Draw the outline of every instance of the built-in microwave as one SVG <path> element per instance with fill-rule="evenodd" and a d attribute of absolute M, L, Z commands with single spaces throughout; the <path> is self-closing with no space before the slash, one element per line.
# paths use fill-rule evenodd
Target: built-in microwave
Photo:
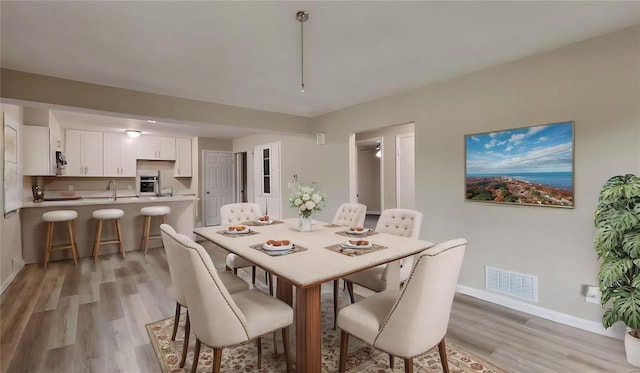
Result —
<path fill-rule="evenodd" d="M 136 193 L 138 196 L 143 195 L 159 195 L 160 189 L 160 176 L 158 170 L 138 170 L 137 174 L 136 187 Z"/>

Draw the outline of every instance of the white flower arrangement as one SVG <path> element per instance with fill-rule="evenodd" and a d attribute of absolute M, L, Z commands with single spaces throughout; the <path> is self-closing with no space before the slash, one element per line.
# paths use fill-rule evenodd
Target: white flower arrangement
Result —
<path fill-rule="evenodd" d="M 299 215 L 300 215 L 306 218 L 310 217 L 312 213 L 321 211 L 321 209 L 325 203 L 325 194 L 315 191 L 315 182 L 308 186 L 299 185 L 289 197 L 290 207 L 298 209 Z"/>

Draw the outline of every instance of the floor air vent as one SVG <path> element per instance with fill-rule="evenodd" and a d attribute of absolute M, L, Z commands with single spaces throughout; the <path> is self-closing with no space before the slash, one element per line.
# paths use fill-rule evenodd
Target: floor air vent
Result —
<path fill-rule="evenodd" d="M 537 277 L 535 276 L 510 271 L 487 266 L 485 266 L 485 285 L 486 289 L 534 302 L 538 303 L 538 294 Z"/>

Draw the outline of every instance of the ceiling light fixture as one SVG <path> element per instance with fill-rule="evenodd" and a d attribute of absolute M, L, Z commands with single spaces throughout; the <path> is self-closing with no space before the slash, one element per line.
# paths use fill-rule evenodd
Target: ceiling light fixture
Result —
<path fill-rule="evenodd" d="M 137 130 L 125 130 L 126 134 L 130 137 L 135 138 L 139 137 L 141 135 L 141 131 Z"/>
<path fill-rule="evenodd" d="M 304 11 L 298 11 L 296 14 L 296 19 L 300 22 L 301 28 L 301 81 L 301 85 L 300 92 L 303 93 L 305 92 L 304 77 L 304 29 L 303 25 L 309 18 L 308 12 Z"/>
<path fill-rule="evenodd" d="M 156 123 L 156 120 L 147 120 L 148 123 Z"/>

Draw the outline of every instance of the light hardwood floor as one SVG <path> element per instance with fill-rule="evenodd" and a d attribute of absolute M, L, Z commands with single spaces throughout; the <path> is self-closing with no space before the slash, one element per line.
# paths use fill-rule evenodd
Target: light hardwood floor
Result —
<path fill-rule="evenodd" d="M 172 316 L 175 304 L 166 291 L 170 280 L 164 249 L 151 249 L 146 257 L 139 252 L 129 252 L 125 260 L 118 255 L 101 256 L 97 264 L 85 257 L 76 267 L 72 261 L 51 262 L 45 271 L 41 265 L 28 265 L 19 274 L 0 299 L 0 372 L 158 372 L 159 366 L 144 327 L 147 323 Z M 640 371 L 626 363 L 622 341 L 593 334 L 514 311 L 466 296 L 458 295 L 455 299 L 447 338 L 474 353 L 497 364 L 509 372 L 600 372 L 631 373 Z M 207 243 L 205 246 L 212 256 L 216 265 L 223 266 L 225 251 Z M 242 272 L 243 277 L 250 279 L 249 272 Z"/>

